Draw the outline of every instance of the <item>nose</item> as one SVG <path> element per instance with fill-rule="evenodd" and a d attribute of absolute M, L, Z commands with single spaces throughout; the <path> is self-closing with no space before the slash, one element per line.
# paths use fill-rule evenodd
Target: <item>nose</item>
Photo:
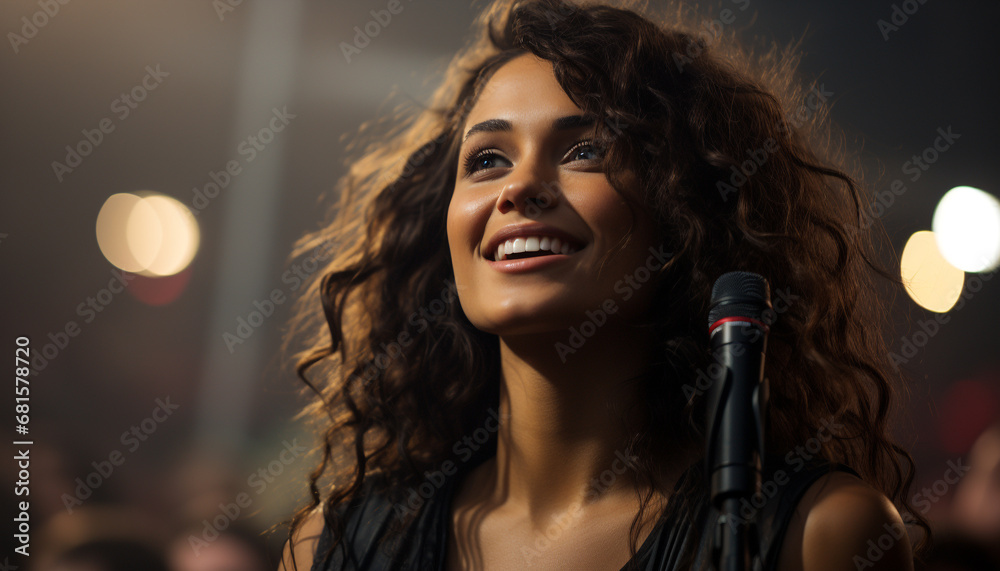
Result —
<path fill-rule="evenodd" d="M 498 196 L 496 206 L 498 212 L 505 213 L 515 210 L 530 218 L 535 218 L 544 210 L 554 207 L 558 202 L 560 193 L 558 185 L 555 181 L 546 179 L 540 170 L 527 163 L 522 163 L 519 168 L 515 168 L 505 179 L 505 184 Z"/>

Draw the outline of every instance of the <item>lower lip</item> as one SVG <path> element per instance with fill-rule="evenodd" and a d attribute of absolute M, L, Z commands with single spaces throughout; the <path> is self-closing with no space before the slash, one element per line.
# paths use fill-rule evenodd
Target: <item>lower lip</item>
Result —
<path fill-rule="evenodd" d="M 570 255 L 558 254 L 552 254 L 543 256 L 510 260 L 495 261 L 487 260 L 488 264 L 494 269 L 503 273 L 515 274 L 528 272 L 547 267 L 568 259 Z"/>

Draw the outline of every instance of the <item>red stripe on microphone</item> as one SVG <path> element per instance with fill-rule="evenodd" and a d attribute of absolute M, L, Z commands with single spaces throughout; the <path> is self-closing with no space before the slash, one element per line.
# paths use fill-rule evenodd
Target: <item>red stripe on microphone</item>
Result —
<path fill-rule="evenodd" d="M 746 323 L 748 322 L 756 325 L 762 328 L 765 332 L 769 332 L 769 327 L 761 321 L 752 318 L 735 316 L 718 319 L 708 330 L 713 331 L 719 326 L 725 323 L 734 322 L 742 322 Z"/>

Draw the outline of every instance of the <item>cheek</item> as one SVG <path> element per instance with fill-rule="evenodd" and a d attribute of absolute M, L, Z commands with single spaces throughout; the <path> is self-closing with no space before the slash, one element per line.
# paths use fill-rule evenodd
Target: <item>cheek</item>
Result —
<path fill-rule="evenodd" d="M 491 203 L 488 196 L 477 196 L 470 192 L 460 192 L 456 190 L 449 204 L 446 221 L 446 230 L 450 250 L 452 254 L 454 263 L 459 263 L 476 254 L 476 248 L 484 238 L 483 234 L 490 212 Z"/>
<path fill-rule="evenodd" d="M 468 204 L 453 198 L 449 205 L 446 220 L 446 234 L 453 268 L 457 279 L 469 265 L 475 231 L 474 219 L 468 210 Z"/>
<path fill-rule="evenodd" d="M 462 311 L 473 323 L 477 323 L 476 298 L 471 292 L 475 292 L 474 286 L 476 282 L 473 272 L 473 252 L 475 247 L 476 233 L 475 213 L 471 211 L 468 201 L 457 200 L 453 197 L 449 205 L 446 218 L 446 231 L 454 281 L 458 296 L 457 302 Z"/>
<path fill-rule="evenodd" d="M 454 257 L 456 250 L 456 243 L 458 232 L 456 227 L 457 223 L 454 205 L 454 200 L 449 205 L 449 206 L 446 216 L 446 237 L 452 257 Z M 453 258 L 453 265 L 455 261 Z"/>
<path fill-rule="evenodd" d="M 467 232 L 464 222 L 468 220 L 464 212 L 464 206 L 461 200 L 453 193 L 448 208 L 446 215 L 446 231 L 449 247 L 454 254 L 466 238 Z"/>
<path fill-rule="evenodd" d="M 585 211 L 587 213 L 588 223 L 608 248 L 617 243 L 619 239 L 628 233 L 633 221 L 633 215 L 624 199 L 610 187 L 598 189 L 586 196 L 580 206 L 581 213 Z"/>
<path fill-rule="evenodd" d="M 627 276 L 634 276 L 636 272 L 640 272 L 640 277 L 649 277 L 648 259 L 656 238 L 655 221 L 639 207 L 631 208 L 625 199 L 609 185 L 598 188 L 592 188 L 593 192 L 580 205 L 582 214 L 586 216 L 588 225 L 594 230 L 598 254 L 604 261 L 601 265 L 602 284 L 613 284 Z M 627 243 L 622 243 L 627 236 Z"/>

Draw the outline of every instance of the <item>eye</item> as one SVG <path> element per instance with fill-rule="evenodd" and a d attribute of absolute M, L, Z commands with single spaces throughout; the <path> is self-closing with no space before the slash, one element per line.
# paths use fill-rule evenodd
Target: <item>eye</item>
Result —
<path fill-rule="evenodd" d="M 464 162 L 464 170 L 466 175 L 471 175 L 481 170 L 485 170 L 501 166 L 497 163 L 503 163 L 507 166 L 511 166 L 509 162 L 497 153 L 495 149 L 485 148 L 477 148 L 470 152 Z"/>
<path fill-rule="evenodd" d="M 567 154 L 567 160 L 572 161 L 597 161 L 603 157 L 595 145 L 590 141 L 581 141 L 572 147 Z"/>

